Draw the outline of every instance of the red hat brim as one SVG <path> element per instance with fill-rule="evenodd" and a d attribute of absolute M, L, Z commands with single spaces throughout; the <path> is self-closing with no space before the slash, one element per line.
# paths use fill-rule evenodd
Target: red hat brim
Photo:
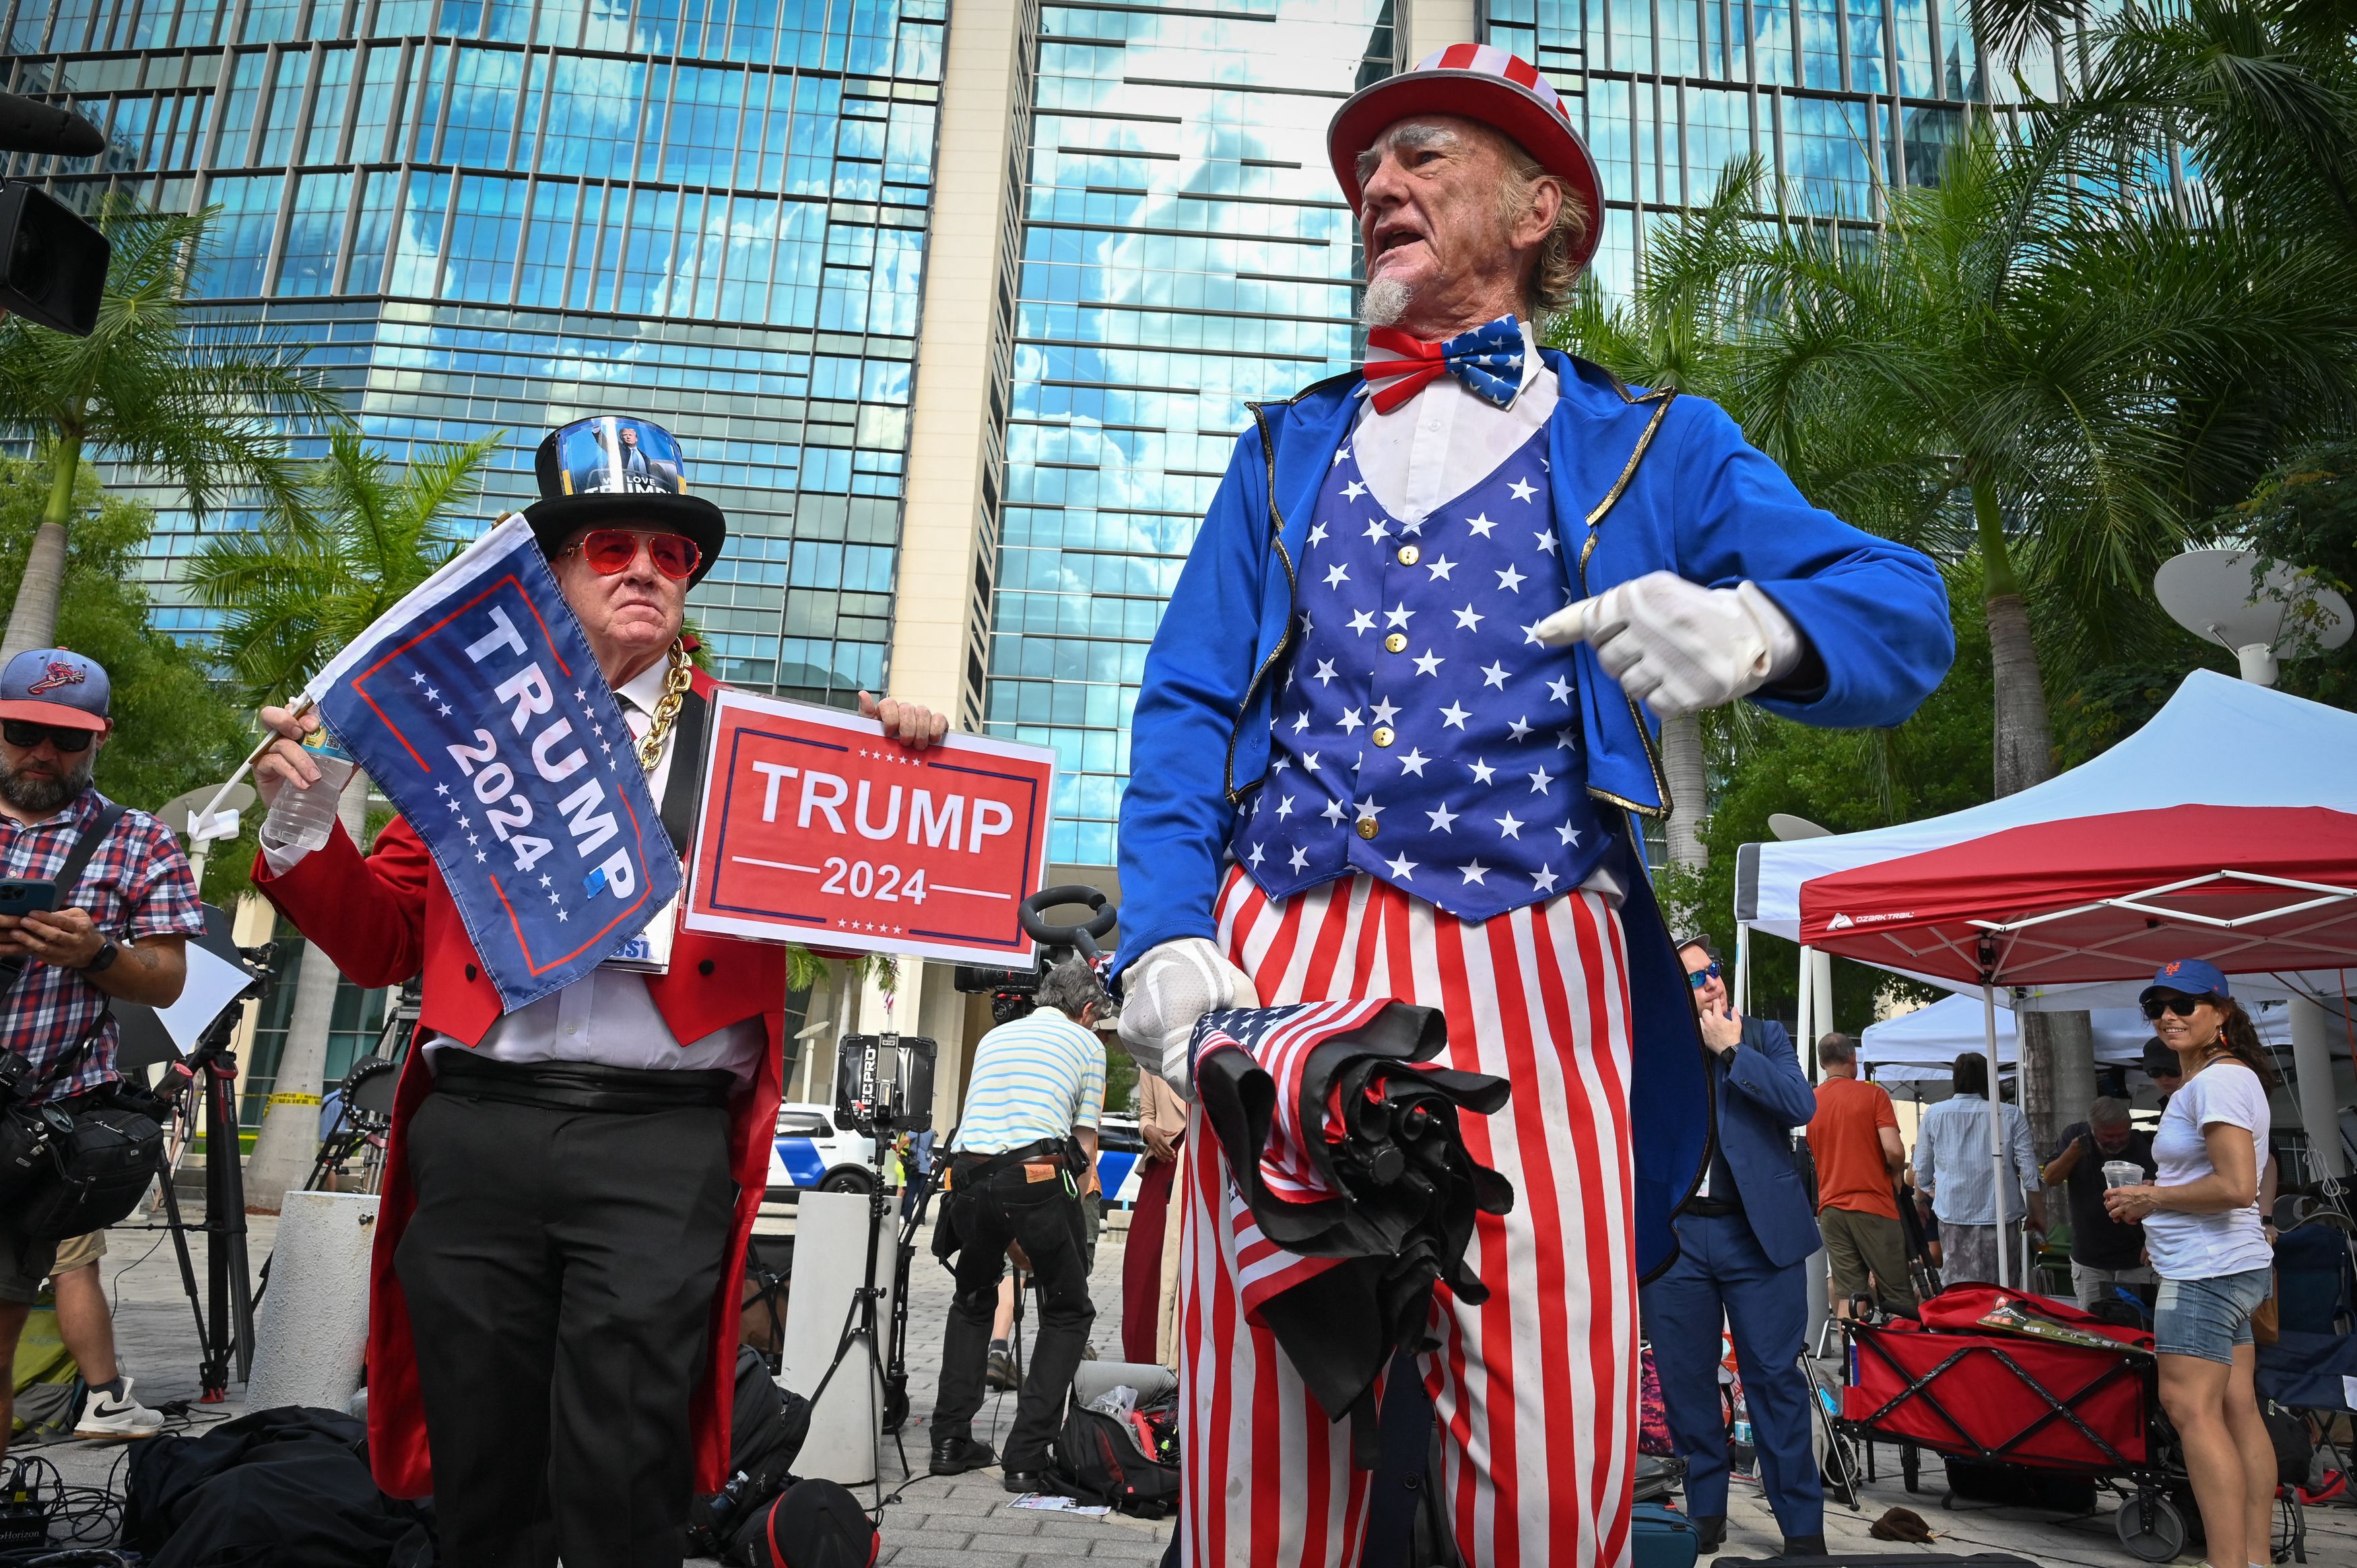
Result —
<path fill-rule="evenodd" d="M 1574 243 L 1571 261 L 1584 271 L 1599 244 L 1604 211 L 1599 175 L 1593 158 L 1566 122 L 1534 93 L 1501 77 L 1476 70 L 1441 69 L 1406 72 L 1371 85 L 1346 100 L 1329 124 L 1329 145 L 1330 165 L 1354 214 L 1361 210 L 1362 195 L 1356 171 L 1357 159 L 1389 124 L 1416 115 L 1452 115 L 1487 125 L 1510 137 L 1550 174 L 1564 179 L 1591 218 L 1584 232 Z"/>
<path fill-rule="evenodd" d="M 104 734 L 110 727 L 110 719 L 69 705 L 27 699 L 0 701 L 0 720 L 15 720 L 38 724 L 63 729 L 78 729 Z"/>

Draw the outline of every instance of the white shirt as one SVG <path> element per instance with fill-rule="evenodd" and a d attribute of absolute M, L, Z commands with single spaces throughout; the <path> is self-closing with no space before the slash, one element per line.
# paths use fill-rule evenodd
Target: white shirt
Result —
<path fill-rule="evenodd" d="M 767 1038 L 760 1017 L 741 1020 L 682 1047 L 654 1004 L 642 973 L 602 967 L 586 978 L 497 1020 L 474 1049 L 479 1055 L 511 1062 L 571 1061 L 633 1069 L 700 1069 L 724 1068 L 748 1081 Z M 669 660 L 661 659 L 617 691 L 634 737 L 644 737 L 662 692 Z M 676 747 L 676 729 L 666 735 L 647 782 L 656 800 L 662 800 Z M 290 870 L 307 852 L 264 843 L 264 855 L 274 875 Z M 452 1044 L 437 1039 L 427 1042 L 427 1060 Z M 667 908 L 657 919 L 675 918 L 675 911 Z"/>
<path fill-rule="evenodd" d="M 1099 1036 L 1056 1008 L 1042 1005 L 1031 1014 L 990 1029 L 975 1047 L 967 1093 L 953 1147 L 960 1152 L 998 1154 L 1047 1139 L 1064 1139 L 1077 1127 L 1096 1128 L 1101 1118 L 1104 1087 L 1105 1047 Z"/>
<path fill-rule="evenodd" d="M 1990 1148 L 1987 1103 L 1984 1096 L 1958 1094 L 1928 1109 L 1920 1126 L 1914 1159 L 1918 1188 L 1932 1196 L 1934 1212 L 1943 1225 L 1996 1225 L 1996 1174 Z M 2001 1138 L 2016 1179 L 2005 1183 L 2003 1220 L 2009 1223 L 2022 1219 L 2027 1212 L 2023 1192 L 2039 1190 L 2041 1179 L 2026 1118 L 2018 1105 L 1999 1104 Z"/>
<path fill-rule="evenodd" d="M 2206 1141 L 2206 1127 L 2221 1123 L 2244 1128 L 2253 1134 L 2256 1176 L 2265 1177 L 2272 1112 L 2258 1076 L 2237 1059 L 2215 1060 L 2188 1080 L 2169 1098 L 2153 1143 L 2158 1187 L 2187 1185 L 2214 1173 Z M 2145 1242 L 2155 1270 L 2165 1281 L 2210 1279 L 2272 1267 L 2273 1257 L 2256 1202 L 2241 1209 L 2199 1214 L 2158 1209 L 2144 1219 Z"/>

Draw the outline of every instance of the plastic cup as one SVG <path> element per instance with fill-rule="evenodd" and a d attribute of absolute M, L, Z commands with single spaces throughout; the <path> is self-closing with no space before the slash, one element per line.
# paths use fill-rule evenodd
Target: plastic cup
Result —
<path fill-rule="evenodd" d="M 2135 1162 L 2114 1160 L 2104 1163 L 2103 1171 L 2107 1189 L 2124 1187 L 2141 1184 L 2144 1178 L 2142 1167 Z"/>

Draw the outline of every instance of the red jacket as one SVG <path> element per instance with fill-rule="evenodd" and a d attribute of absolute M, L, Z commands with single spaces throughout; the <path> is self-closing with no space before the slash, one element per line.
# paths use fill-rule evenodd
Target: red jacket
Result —
<path fill-rule="evenodd" d="M 254 885 L 356 984 L 392 986 L 423 972 L 421 1029 L 473 1046 L 502 1011 L 433 859 L 406 821 L 394 820 L 364 859 L 342 830 L 281 877 L 257 860 Z M 708 1377 L 693 1402 L 696 1488 L 717 1492 L 726 1480 L 742 1271 L 747 1242 L 765 1189 L 779 1102 L 786 979 L 785 948 L 680 930 L 668 974 L 648 979 L 650 996 L 678 1040 L 691 1041 L 755 1015 L 764 1019 L 768 1041 L 752 1082 L 730 1105 L 732 1173 L 740 1193 L 729 1250 L 711 1313 Z M 397 1498 L 421 1498 L 433 1491 L 430 1458 L 404 1298 L 394 1270 L 395 1250 L 416 1203 L 404 1162 L 405 1127 L 432 1088 L 421 1050 L 411 1052 L 398 1085 L 371 1265 L 368 1423 L 371 1465 L 379 1487 Z M 717 685 L 698 672 L 694 687 L 708 697 Z"/>

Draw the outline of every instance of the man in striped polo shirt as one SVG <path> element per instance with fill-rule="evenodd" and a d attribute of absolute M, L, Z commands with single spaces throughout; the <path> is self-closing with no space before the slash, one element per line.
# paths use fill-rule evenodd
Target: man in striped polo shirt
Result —
<path fill-rule="evenodd" d="M 971 1422 L 983 1402 L 987 1354 L 999 1283 L 1011 1246 L 1018 1249 L 1043 1293 L 1038 1344 L 1022 1387 L 1003 1466 L 1005 1487 L 1017 1494 L 1038 1489 L 1094 1315 L 1083 1257 L 1082 1201 L 1092 1199 L 1104 1079 L 1104 1049 L 1093 1027 L 1108 1008 L 1104 989 L 1089 963 L 1075 958 L 1051 970 L 1039 987 L 1036 1011 L 990 1030 L 976 1047 L 963 1112 L 952 1145 L 949 1179 L 957 1243 L 956 1293 L 945 1332 L 930 1469 L 937 1477 L 989 1467 L 998 1457 L 971 1436 Z"/>

